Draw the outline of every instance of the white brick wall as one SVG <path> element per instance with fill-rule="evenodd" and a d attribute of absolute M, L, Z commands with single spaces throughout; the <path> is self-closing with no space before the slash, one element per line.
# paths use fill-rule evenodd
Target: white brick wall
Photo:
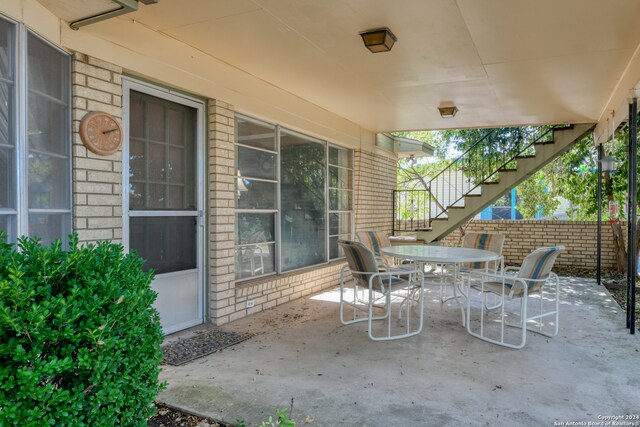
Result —
<path fill-rule="evenodd" d="M 78 233 L 80 242 L 87 243 L 108 239 L 119 243 L 122 239 L 122 151 L 109 156 L 99 156 L 86 149 L 82 143 L 78 132 L 80 120 L 90 111 L 105 111 L 121 119 L 122 115 L 121 67 L 76 52 L 73 56 L 72 75 L 73 106 L 73 186 L 74 202 L 73 206 L 74 230 Z"/>

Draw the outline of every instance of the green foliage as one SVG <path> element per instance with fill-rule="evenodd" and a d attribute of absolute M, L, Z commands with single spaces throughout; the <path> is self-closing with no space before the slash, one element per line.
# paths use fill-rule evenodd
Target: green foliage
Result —
<path fill-rule="evenodd" d="M 552 180 L 558 185 L 553 185 L 552 194 L 562 197 L 570 201 L 573 207 L 567 212 L 570 219 L 575 220 L 596 220 L 597 208 L 597 153 L 590 135 L 577 142 L 574 147 L 542 170 L 548 179 Z"/>
<path fill-rule="evenodd" d="M 5 236 L 0 232 L 0 426 L 14 425 L 25 426 L 146 426 L 148 417 L 154 413 L 153 401 L 162 386 L 157 382 L 162 354 L 159 346 L 163 339 L 157 311 L 151 307 L 157 295 L 150 287 L 153 273 L 144 273 L 141 269 L 143 262 L 136 254 L 124 255 L 122 246 L 105 242 L 78 248 L 77 236 L 71 236 L 70 251 L 64 251 L 59 240 L 48 247 L 41 247 L 37 239 L 19 238 L 18 251 L 5 242 Z"/>
<path fill-rule="evenodd" d="M 397 182 L 398 188 L 405 189 L 426 189 L 429 180 L 448 165 L 451 161 L 445 160 L 425 161 L 420 159 L 418 160 L 400 159 L 398 163 Z"/>
<path fill-rule="evenodd" d="M 518 209 L 525 219 L 535 218 L 536 214 L 540 214 L 544 217 L 551 216 L 560 204 L 558 198 L 554 196 L 549 182 L 544 173 L 539 171 L 530 178 L 517 187 L 517 192 L 520 196 L 519 198 Z"/>
<path fill-rule="evenodd" d="M 525 218 L 532 218 L 538 213 L 548 217 L 558 208 L 561 198 L 567 199 L 573 207 L 567 212 L 570 220 L 595 220 L 597 215 L 597 153 L 591 135 L 587 135 L 570 150 L 543 168 L 526 181 L 518 186 L 518 208 Z M 424 189 L 429 179 L 446 167 L 454 158 L 476 141 L 486 135 L 489 129 L 464 129 L 459 130 L 404 132 L 400 136 L 427 141 L 436 148 L 436 158 L 409 161 L 405 159 L 399 162 L 398 180 L 398 189 Z M 613 173 L 604 175 L 603 182 L 603 218 L 607 220 L 607 200 L 616 200 L 621 208 L 626 203 L 627 193 L 628 162 L 627 155 L 628 125 L 624 125 L 616 134 L 616 138 L 605 145 L 607 152 L 615 158 L 617 166 Z M 492 136 L 498 147 L 509 143 L 509 137 L 520 131 L 525 140 L 543 131 L 548 127 L 535 128 L 526 127 L 520 128 L 497 129 Z M 472 156 L 463 166 L 466 176 L 477 178 L 470 170 L 482 171 L 481 164 L 488 164 L 497 154 L 498 150 L 493 150 L 489 144 L 489 151 L 478 156 Z M 401 206 L 400 217 L 411 216 L 407 206 Z M 624 218 L 624 209 L 620 208 L 620 217 Z"/>
<path fill-rule="evenodd" d="M 570 150 L 542 170 L 545 177 L 550 183 L 550 195 L 554 197 L 561 197 L 570 201 L 573 207 L 568 213 L 570 220 L 595 220 L 597 216 L 597 151 L 590 134 L 580 141 Z M 616 159 L 616 170 L 610 174 L 603 174 L 603 218 L 608 220 L 607 200 L 617 201 L 620 207 L 625 206 L 627 195 L 628 163 L 627 152 L 628 126 L 624 125 L 618 132 L 615 139 L 605 145 L 606 151 Z M 624 217 L 624 209 L 620 209 L 620 218 Z"/>
<path fill-rule="evenodd" d="M 276 412 L 277 414 L 277 421 L 274 421 L 270 415 L 268 420 L 261 423 L 260 427 L 295 427 L 295 423 L 286 416 L 287 408 L 282 408 Z"/>
<path fill-rule="evenodd" d="M 269 416 L 268 420 L 264 421 L 263 420 L 259 427 L 295 427 L 295 422 L 288 418 L 286 413 L 287 411 L 286 407 L 276 411 L 277 420 L 273 420 L 273 416 Z M 236 420 L 237 426 L 240 427 L 247 427 L 245 420 Z"/>
<path fill-rule="evenodd" d="M 461 174 L 471 182 L 482 182 L 490 177 L 498 177 L 494 173 L 499 167 L 516 167 L 510 160 L 512 156 L 532 154 L 535 148 L 528 145 L 534 141 L 550 139 L 549 127 L 535 127 L 504 128 L 496 129 L 470 129 L 397 133 L 398 135 L 428 142 L 436 148 L 436 157 L 427 159 L 404 159 L 399 161 L 397 186 L 400 190 L 428 189 L 428 182 L 451 164 L 450 174 Z M 526 210 L 530 207 L 531 216 L 535 216 L 537 212 L 550 213 L 559 205 L 556 195 L 547 191 L 539 192 L 543 184 L 548 184 L 549 180 L 544 177 L 540 177 L 524 186 L 531 190 L 537 193 L 526 192 L 522 198 Z M 421 216 L 425 212 L 415 205 L 409 195 L 397 208 L 397 218 L 406 220 Z M 431 192 L 431 197 L 442 197 L 442 191 Z M 444 176 L 439 188 L 444 191 L 447 174 Z M 498 203 L 507 204 L 508 196 L 504 196 Z M 461 158 L 458 157 L 468 149 L 471 150 Z"/>

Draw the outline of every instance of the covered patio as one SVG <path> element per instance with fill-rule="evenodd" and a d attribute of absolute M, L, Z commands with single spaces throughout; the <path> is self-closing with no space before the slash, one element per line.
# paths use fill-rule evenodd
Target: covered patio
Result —
<path fill-rule="evenodd" d="M 169 386 L 158 399 L 171 405 L 219 420 L 235 423 L 237 419 L 244 419 L 248 425 L 257 425 L 280 408 L 291 408 L 296 425 L 339 426 L 451 425 L 561 425 L 553 422 L 601 422 L 612 416 L 637 415 L 637 380 L 640 376 L 640 368 L 636 362 L 640 351 L 640 343 L 624 330 L 624 314 L 605 288 L 597 285 L 593 279 L 562 276 L 560 334 L 553 339 L 530 333 L 524 351 L 513 351 L 472 338 L 460 324 L 460 311 L 452 302 L 440 305 L 437 290 L 430 288 L 427 294 L 425 328 L 418 337 L 378 344 L 367 337 L 365 324 L 341 326 L 338 317 L 338 291 L 333 288 L 226 325 L 223 330 L 256 333 L 254 337 L 242 343 L 179 367 L 164 366 L 162 376 Z M 626 420 L 635 426 L 639 420 Z M 167 339 L 180 338 L 184 333 Z"/>
<path fill-rule="evenodd" d="M 164 366 L 162 376 L 168 387 L 157 399 L 178 408 L 231 423 L 243 418 L 251 427 L 286 407 L 298 426 L 527 425 L 536 426 L 572 422 L 606 422 L 617 416 L 638 416 L 639 341 L 624 329 L 625 315 L 605 289 L 591 279 L 563 277 L 561 288 L 560 333 L 554 339 L 529 334 L 525 350 L 513 351 L 474 339 L 460 323 L 460 310 L 452 303 L 440 305 L 437 289 L 428 288 L 424 330 L 416 337 L 378 344 L 368 338 L 365 324 L 340 326 L 336 287 L 344 261 L 337 239 L 354 239 L 359 230 L 393 231 L 397 159 L 410 153 L 402 140 L 389 141 L 388 132 L 571 124 L 555 133 L 576 133 L 570 137 L 531 141 L 530 148 L 541 156 L 526 155 L 516 161 L 532 166 L 508 181 L 513 186 L 591 131 L 595 144 L 604 144 L 628 114 L 628 102 L 640 97 L 640 1 L 624 0 L 614 6 L 603 1 L 407 0 L 401 5 L 382 1 L 192 0 L 189 8 L 177 0 L 9 0 L 0 2 L 0 96 L 0 168 L 4 174 L 0 190 L 0 226 L 13 242 L 21 235 L 41 235 L 46 242 L 76 232 L 82 245 L 108 239 L 140 254 L 156 272 L 157 307 L 166 333 L 168 341 L 209 329 L 256 334 L 244 342 L 178 367 Z M 100 133 L 120 136 L 111 154 L 96 153 L 81 126 L 96 111 L 117 125 Z M 363 44 L 361 34 L 381 28 L 396 35 L 394 50 L 372 54 Z M 565 256 L 582 257 L 595 269 L 595 258 L 582 246 L 596 246 L 593 239 L 569 249 Z M 509 240 L 538 242 L 528 228 Z M 40 174 L 34 162 L 40 155 L 49 162 Z M 39 97 L 51 103 L 56 114 L 47 114 Z M 557 230 L 548 245 L 565 244 Z M 59 76 L 48 72 L 55 58 Z M 585 223 L 572 235 L 584 236 Z M 43 89 L 55 87 L 57 99 Z M 638 418 L 618 421 L 640 425 Z"/>

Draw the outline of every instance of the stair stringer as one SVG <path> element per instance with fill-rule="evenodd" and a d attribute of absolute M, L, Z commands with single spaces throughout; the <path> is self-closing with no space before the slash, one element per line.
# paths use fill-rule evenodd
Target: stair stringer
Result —
<path fill-rule="evenodd" d="M 429 243 L 439 240 L 447 235 L 456 228 L 466 222 L 496 200 L 553 160 L 568 150 L 580 139 L 594 128 L 594 123 L 572 125 L 574 126 L 567 128 L 554 129 L 553 134 L 553 143 L 536 144 L 535 148 L 536 152 L 535 156 L 517 159 L 517 169 L 499 172 L 499 182 L 481 186 L 481 196 L 464 198 L 464 208 L 449 209 L 447 218 L 432 220 L 431 230 L 418 231 L 417 238 Z"/>

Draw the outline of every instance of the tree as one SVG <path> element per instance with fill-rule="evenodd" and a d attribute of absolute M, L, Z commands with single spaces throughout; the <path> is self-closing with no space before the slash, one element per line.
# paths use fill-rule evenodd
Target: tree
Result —
<path fill-rule="evenodd" d="M 560 198 L 567 199 L 573 206 L 567 213 L 570 220 L 595 220 L 597 216 L 597 151 L 591 136 L 587 135 L 575 144 L 573 148 L 537 172 L 530 178 L 518 186 L 518 208 L 525 218 L 533 218 L 538 212 L 545 216 L 551 215 L 559 205 Z M 518 133 L 529 134 L 542 131 L 547 128 L 524 127 L 492 130 L 488 129 L 469 129 L 438 131 L 404 132 L 401 136 L 425 141 L 436 148 L 435 160 L 403 160 L 399 162 L 398 184 L 399 188 L 408 189 L 426 188 L 430 179 L 443 169 L 470 146 L 490 132 L 495 143 L 487 144 L 486 152 L 467 160 L 466 171 L 476 171 L 482 168 L 477 165 L 496 155 L 504 144 L 518 143 Z M 609 202 L 617 202 L 619 206 L 625 206 L 627 198 L 628 161 L 627 156 L 628 125 L 624 125 L 616 134 L 612 142 L 606 144 L 606 151 L 616 159 L 617 168 L 613 173 L 604 175 L 604 219 L 625 219 L 625 209 L 620 209 L 619 218 L 609 218 L 607 206 Z M 626 268 L 626 251 L 620 226 L 612 224 L 618 250 L 619 270 Z M 465 172 L 466 176 L 476 178 L 472 172 Z M 637 245 L 640 245 L 640 233 Z"/>
<path fill-rule="evenodd" d="M 554 195 L 552 183 L 547 177 L 544 171 L 540 170 L 517 187 L 517 194 L 519 195 L 518 208 L 524 219 L 534 218 L 539 214 L 545 217 L 552 215 L 560 204 L 559 198 Z"/>
<path fill-rule="evenodd" d="M 462 156 L 453 169 L 454 174 L 464 175 L 466 185 L 482 182 L 496 170 L 505 160 L 504 151 L 519 152 L 520 146 L 525 147 L 524 142 L 533 140 L 548 130 L 548 127 L 522 127 L 518 128 L 484 129 L 470 129 L 435 131 L 405 132 L 396 133 L 396 135 L 415 139 L 431 144 L 435 149 L 435 157 L 428 159 L 404 159 L 399 161 L 398 187 L 405 190 L 418 189 L 429 189 L 429 181 L 474 145 L 482 141 L 469 155 Z M 545 176 L 539 175 L 536 183 L 532 181 L 526 184 L 520 198 L 526 210 L 533 218 L 539 211 L 544 214 L 552 213 L 559 203 L 554 193 L 547 190 L 543 192 L 533 188 L 534 184 L 543 189 L 544 185 L 548 185 L 552 182 Z M 522 154 L 529 154 L 528 150 Z M 532 209 L 527 209 L 530 204 Z"/>

